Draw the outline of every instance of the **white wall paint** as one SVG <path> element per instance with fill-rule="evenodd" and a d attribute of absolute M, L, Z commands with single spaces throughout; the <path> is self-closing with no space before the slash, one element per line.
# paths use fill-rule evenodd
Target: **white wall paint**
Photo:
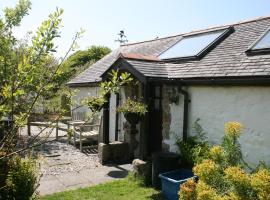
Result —
<path fill-rule="evenodd" d="M 189 114 L 189 133 L 194 135 L 194 131 L 191 128 L 197 118 L 201 118 L 200 123 L 205 131 L 208 133 L 208 140 L 214 143 L 219 143 L 224 133 L 223 127 L 225 122 L 232 121 L 239 121 L 245 126 L 245 130 L 241 137 L 240 141 L 245 158 L 250 164 L 255 165 L 261 160 L 263 160 L 270 165 L 270 87 L 249 87 L 251 86 L 241 87 L 237 86 L 231 87 L 220 87 L 198 86 L 187 87 L 191 100 Z M 182 116 L 183 101 L 183 96 L 180 96 L 180 101 L 179 105 L 171 105 L 172 122 L 170 127 L 170 131 L 182 135 L 182 124 L 178 122 Z M 170 141 L 163 141 L 171 145 L 171 150 L 175 151 L 173 134 L 171 134 Z"/>
<path fill-rule="evenodd" d="M 78 87 L 74 88 L 71 88 L 71 89 L 74 94 L 73 96 L 72 94 L 72 105 L 73 103 L 72 109 L 80 105 L 81 105 L 81 101 L 85 98 L 89 96 L 98 96 L 99 92 L 99 88 L 97 87 Z M 90 112 L 89 108 L 86 106 L 84 106 L 79 108 L 75 110 L 73 111 L 75 112 Z"/>
<path fill-rule="evenodd" d="M 109 119 L 110 119 L 109 122 L 109 138 L 110 142 L 116 141 L 115 140 L 115 133 L 116 117 L 116 96 L 115 94 L 111 94 L 110 102 Z"/>

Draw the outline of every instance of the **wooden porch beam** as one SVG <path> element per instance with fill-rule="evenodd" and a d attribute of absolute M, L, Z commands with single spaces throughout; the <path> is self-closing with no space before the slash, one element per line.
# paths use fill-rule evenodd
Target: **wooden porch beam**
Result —
<path fill-rule="evenodd" d="M 109 116 L 110 100 L 110 94 L 108 97 L 108 102 L 105 103 L 103 109 L 103 143 L 108 144 L 109 144 L 109 122 L 110 124 L 109 120 Z"/>

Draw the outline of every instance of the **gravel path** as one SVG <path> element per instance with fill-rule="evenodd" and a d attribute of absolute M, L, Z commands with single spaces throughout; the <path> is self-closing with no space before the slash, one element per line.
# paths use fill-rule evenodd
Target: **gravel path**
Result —
<path fill-rule="evenodd" d="M 87 148 L 82 152 L 77 148 L 67 142 L 66 132 L 59 131 L 59 135 L 60 137 L 58 141 L 55 140 L 56 133 L 54 128 L 51 133 L 49 128 L 37 137 L 40 142 L 46 138 L 48 142 L 34 148 L 34 152 L 40 162 L 41 172 L 42 175 L 38 189 L 40 196 L 82 187 L 85 187 L 123 178 L 128 175 L 128 171 L 132 170 L 132 166 L 130 164 L 122 165 L 112 165 L 102 166 L 98 161 L 97 148 Z M 25 128 L 21 129 L 22 147 L 27 144 L 27 142 L 37 135 L 42 127 L 37 127 L 33 126 L 31 129 L 31 136 L 28 136 Z"/>
<path fill-rule="evenodd" d="M 81 152 L 78 148 L 76 148 L 72 145 L 67 143 L 66 131 L 59 131 L 59 135 L 61 138 L 57 141 L 55 141 L 56 135 L 55 129 L 48 128 L 38 136 L 37 140 L 41 142 L 45 140 L 49 142 L 36 147 L 34 151 L 39 158 L 41 166 L 41 172 L 43 176 L 50 175 L 54 175 L 63 174 L 67 172 L 78 172 L 84 169 L 94 169 L 101 166 L 98 160 L 97 150 L 90 152 L 85 153 Z M 30 140 L 38 134 L 44 127 L 32 126 L 31 129 L 31 136 L 28 136 L 26 127 L 21 130 L 21 136 L 24 146 Z"/>
<path fill-rule="evenodd" d="M 87 155 L 79 151 L 79 149 L 75 148 L 73 145 L 67 144 L 63 141 L 53 141 L 55 142 L 50 142 L 43 145 L 39 148 L 38 152 L 40 156 L 41 164 L 41 171 L 43 175 L 55 175 L 68 172 L 78 172 L 82 170 L 83 169 L 94 169 L 101 166 L 99 162 L 98 161 L 98 156 L 97 154 L 93 154 Z"/>

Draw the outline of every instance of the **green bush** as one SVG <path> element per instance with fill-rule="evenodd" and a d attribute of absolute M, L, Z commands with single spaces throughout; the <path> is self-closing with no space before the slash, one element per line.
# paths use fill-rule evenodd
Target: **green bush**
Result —
<path fill-rule="evenodd" d="M 176 143 L 180 152 L 181 156 L 181 160 L 182 166 L 187 168 L 191 168 L 197 163 L 204 159 L 208 154 L 210 147 L 209 143 L 206 140 L 206 131 L 205 133 L 199 123 L 199 119 L 197 119 L 194 124 L 193 128 L 197 134 L 198 135 L 193 136 L 189 136 L 186 140 L 182 140 L 182 138 L 177 138 Z"/>
<path fill-rule="evenodd" d="M 2 191 L 1 187 L 2 189 L 5 185 L 5 181 L 8 173 L 8 158 L 3 158 L 1 159 L 0 160 L 0 200 L 1 198 Z M 0 151 L 0 157 L 2 157 L 6 156 L 6 152 L 2 151 Z"/>
<path fill-rule="evenodd" d="M 34 160 L 30 158 L 22 158 L 19 156 L 15 155 L 10 158 L 7 162 L 1 161 L 2 165 L 5 163 L 6 168 L 0 168 L 1 174 L 5 172 L 6 176 L 2 176 L 2 186 L 0 194 L 0 199 L 11 200 L 25 200 L 34 199 L 36 195 L 35 191 L 36 191 L 38 184 L 39 179 L 38 170 L 38 166 L 35 160 Z"/>
<path fill-rule="evenodd" d="M 196 183 L 192 180 L 180 186 L 180 200 L 187 200 L 194 199 L 203 200 L 270 200 L 270 170 L 261 164 L 259 168 L 250 172 L 246 170 L 248 167 L 242 157 L 241 147 L 238 141 L 244 126 L 238 122 L 229 122 L 225 124 L 225 134 L 221 144 L 212 147 L 201 162 L 198 162 L 193 169 L 194 173 L 199 177 L 199 181 Z"/>

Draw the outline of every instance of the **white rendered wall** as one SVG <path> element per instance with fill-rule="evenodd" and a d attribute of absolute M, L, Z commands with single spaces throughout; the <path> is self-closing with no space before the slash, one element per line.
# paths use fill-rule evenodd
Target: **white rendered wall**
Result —
<path fill-rule="evenodd" d="M 185 89 L 189 92 L 191 101 L 189 109 L 189 134 L 194 134 L 192 127 L 196 119 L 200 117 L 200 123 L 203 128 L 208 134 L 207 136 L 209 141 L 219 144 L 224 134 L 224 123 L 230 121 L 240 121 L 245 127 L 244 133 L 242 135 L 240 141 L 245 159 L 252 165 L 256 165 L 260 160 L 264 160 L 268 164 L 270 164 L 270 87 L 255 87 L 246 86 L 220 87 L 198 86 L 192 86 Z M 170 150 L 175 151 L 176 149 L 174 145 L 175 141 L 173 136 L 176 132 L 177 135 L 182 135 L 182 123 L 179 123 L 179 119 L 183 116 L 183 96 L 180 96 L 180 101 L 179 105 L 170 105 L 171 111 L 170 140 L 163 141 L 170 145 Z"/>
<path fill-rule="evenodd" d="M 115 133 L 116 117 L 116 96 L 115 94 L 111 94 L 110 102 L 109 115 L 109 138 L 110 142 L 116 141 L 115 140 Z"/>
<path fill-rule="evenodd" d="M 72 95 L 72 109 L 80 105 L 81 105 L 81 101 L 85 98 L 91 96 L 98 96 L 99 92 L 99 88 L 97 87 L 78 87 L 74 88 L 71 88 L 74 95 Z M 84 106 L 79 108 L 75 110 L 73 111 L 75 112 L 90 112 L 89 108 L 86 106 Z"/>

